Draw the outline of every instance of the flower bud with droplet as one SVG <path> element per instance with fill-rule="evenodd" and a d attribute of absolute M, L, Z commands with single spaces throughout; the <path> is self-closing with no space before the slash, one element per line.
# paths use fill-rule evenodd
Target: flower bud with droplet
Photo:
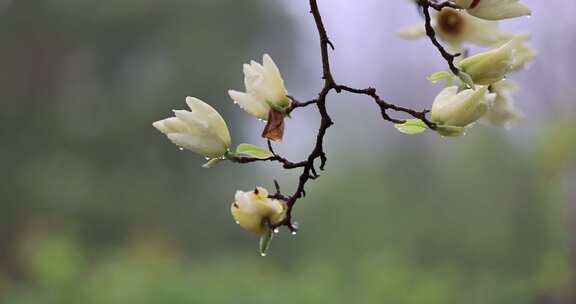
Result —
<path fill-rule="evenodd" d="M 271 224 L 273 225 L 282 221 L 286 214 L 286 203 L 279 200 L 270 198 L 267 189 L 258 186 L 255 190 L 247 192 L 241 191 L 237 191 L 235 195 L 235 200 L 231 206 L 231 212 L 234 218 L 239 225 L 246 230 L 258 235 L 262 235 L 271 229 L 267 226 Z"/>

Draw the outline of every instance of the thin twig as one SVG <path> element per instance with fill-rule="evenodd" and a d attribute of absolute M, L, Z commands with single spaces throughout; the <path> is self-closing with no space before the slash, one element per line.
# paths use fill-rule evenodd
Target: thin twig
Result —
<path fill-rule="evenodd" d="M 445 7 L 458 7 L 456 6 L 452 6 L 450 2 L 446 1 L 441 4 L 437 4 L 429 0 L 420 0 L 419 5 L 421 6 L 422 10 L 425 20 L 425 26 L 426 34 L 435 47 L 437 48 L 441 55 L 447 62 L 449 67 L 453 74 L 457 76 L 460 75 L 460 70 L 456 66 L 454 62 L 456 57 L 460 56 L 460 53 L 454 54 L 449 53 L 437 39 L 435 30 L 432 25 L 432 20 L 430 11 L 430 7 L 431 7 L 437 10 L 440 10 Z"/>

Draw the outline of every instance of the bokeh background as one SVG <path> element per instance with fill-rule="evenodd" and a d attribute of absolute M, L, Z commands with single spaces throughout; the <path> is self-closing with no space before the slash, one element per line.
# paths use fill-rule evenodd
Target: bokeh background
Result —
<path fill-rule="evenodd" d="M 265 259 L 257 255 L 257 239 L 237 228 L 228 211 L 235 189 L 250 190 L 257 184 L 272 188 L 272 179 L 278 179 L 287 193 L 294 189 L 296 176 L 271 164 L 244 166 L 226 163 L 210 170 L 201 169 L 202 157 L 179 150 L 150 126 L 153 121 L 169 116 L 171 109 L 183 108 L 185 95 L 195 95 L 214 105 L 230 123 L 235 143 L 264 144 L 258 135 L 263 125 L 234 106 L 225 91 L 243 86 L 241 64 L 269 52 L 281 68 L 290 92 L 302 100 L 314 98 L 322 84 L 317 39 L 305 0 L 98 0 L 0 0 L 0 303 L 14 304 L 331 303 L 374 303 L 419 304 L 574 303 L 576 299 L 576 119 L 574 78 L 576 42 L 576 3 L 572 0 L 522 0 L 534 9 L 534 17 L 502 22 L 505 29 L 531 33 L 540 58 L 527 70 L 510 77 L 523 88 L 515 97 L 527 120 L 510 131 L 481 125 L 460 140 L 449 140 L 431 134 L 409 137 L 399 133 L 384 121 L 368 99 L 351 95 L 331 96 L 328 107 L 336 123 L 327 136 L 328 166 L 321 179 L 308 185 L 308 197 L 300 202 L 294 213 L 302 228 L 296 237 L 282 230 Z M 417 11 L 408 1 L 347 0 L 319 0 L 335 50 L 332 56 L 336 81 L 360 87 L 375 85 L 383 96 L 399 104 L 426 108 L 441 87 L 429 83 L 424 77 L 446 66 L 427 41 L 403 41 L 395 35 L 400 28 L 420 21 Z M 294 160 L 311 150 L 319 114 L 306 108 L 288 122 L 286 140 L 276 148 Z"/>

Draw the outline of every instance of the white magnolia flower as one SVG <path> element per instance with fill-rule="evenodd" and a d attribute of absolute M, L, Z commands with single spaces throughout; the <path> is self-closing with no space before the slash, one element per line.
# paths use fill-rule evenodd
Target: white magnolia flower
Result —
<path fill-rule="evenodd" d="M 283 220 L 286 212 L 286 206 L 285 202 L 268 198 L 268 191 L 264 188 L 258 187 L 253 191 L 246 192 L 242 191 L 237 191 L 235 195 L 235 200 L 231 206 L 231 212 L 236 222 L 243 228 L 258 235 L 263 235 L 268 229 L 268 224 L 274 224 Z"/>
<path fill-rule="evenodd" d="M 532 60 L 536 54 L 534 50 L 527 45 L 527 41 L 530 36 L 525 35 L 518 36 L 498 48 L 469 57 L 464 59 L 458 63 L 458 67 L 463 71 L 470 75 L 474 83 L 481 85 L 489 85 L 501 80 L 509 73 L 523 68 L 525 64 Z"/>
<path fill-rule="evenodd" d="M 514 99 L 511 97 L 511 93 L 517 90 L 516 86 L 507 80 L 503 80 L 490 85 L 490 91 L 496 95 L 496 97 L 493 104 L 483 118 L 486 121 L 494 125 L 509 128 L 520 121 L 523 117 L 523 114 L 519 111 L 515 105 Z"/>
<path fill-rule="evenodd" d="M 488 20 L 499 20 L 531 15 L 531 10 L 526 6 L 520 3 L 519 0 L 453 0 L 459 6 L 466 9 L 471 15 Z"/>
<path fill-rule="evenodd" d="M 209 105 L 197 98 L 187 96 L 186 101 L 192 112 L 184 110 L 174 110 L 175 117 L 164 119 L 153 123 L 153 126 L 168 137 L 172 142 L 178 146 L 206 156 L 212 158 L 222 157 L 231 145 L 231 139 L 228 128 L 225 121 L 217 111 Z"/>
<path fill-rule="evenodd" d="M 288 107 L 290 103 L 281 73 L 271 57 L 267 53 L 263 57 L 263 64 L 253 61 L 249 64 L 244 64 L 243 69 L 245 78 L 244 80 L 246 92 L 240 92 L 232 90 L 228 92 L 231 98 L 243 109 L 250 114 L 267 121 L 271 106 L 279 109 Z"/>
<path fill-rule="evenodd" d="M 451 51 L 456 52 L 461 51 L 463 43 L 469 43 L 484 46 L 495 46 L 503 43 L 513 38 L 513 34 L 500 29 L 497 21 L 488 21 L 472 16 L 464 11 L 461 11 L 450 8 L 443 8 L 440 12 L 432 14 L 432 25 L 439 37 L 449 45 Z M 407 39 L 415 39 L 425 37 L 426 31 L 423 23 L 401 30 L 400 36 Z"/>
<path fill-rule="evenodd" d="M 480 119 L 487 111 L 492 104 L 496 96 L 488 92 L 488 87 L 477 87 L 476 90 L 469 89 L 458 92 L 458 87 L 452 86 L 446 88 L 438 94 L 433 103 L 431 113 L 431 118 L 433 122 L 439 125 L 438 133 L 445 136 L 458 136 L 463 134 L 466 127 Z"/>

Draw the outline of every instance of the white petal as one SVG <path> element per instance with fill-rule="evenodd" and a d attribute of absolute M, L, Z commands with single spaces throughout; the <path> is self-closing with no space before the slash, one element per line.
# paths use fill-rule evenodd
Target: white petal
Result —
<path fill-rule="evenodd" d="M 262 74 L 261 71 L 258 70 L 251 65 L 247 64 L 244 64 L 243 66 L 243 70 L 245 77 L 257 77 Z"/>
<path fill-rule="evenodd" d="M 477 6 L 468 10 L 469 13 L 480 18 L 491 20 L 500 20 L 518 17 L 531 15 L 531 10 L 526 6 L 520 3 L 516 0 L 481 0 Z"/>
<path fill-rule="evenodd" d="M 268 120 L 268 114 L 270 110 L 269 106 L 264 99 L 250 94 L 231 90 L 228 91 L 230 97 L 244 110 L 250 114 L 264 120 Z"/>
<path fill-rule="evenodd" d="M 187 103 L 193 112 L 191 112 L 195 115 L 202 116 L 206 117 L 204 119 L 208 124 L 210 129 L 225 142 L 229 145 L 231 144 L 231 139 L 229 131 L 227 125 L 225 121 L 219 113 L 213 107 L 199 99 L 194 97 L 187 97 L 186 100 Z"/>
<path fill-rule="evenodd" d="M 171 132 L 171 129 L 165 125 L 164 120 L 161 120 L 154 122 L 152 125 L 159 131 L 164 134 L 167 134 Z"/>
<path fill-rule="evenodd" d="M 188 125 L 176 117 L 172 117 L 165 120 L 164 121 L 164 125 L 170 129 L 172 131 L 169 133 L 184 133 L 189 132 L 190 129 L 189 129 Z"/>
<path fill-rule="evenodd" d="M 262 74 L 264 72 L 264 68 L 263 65 L 253 60 L 251 60 L 250 65 L 254 72 L 257 73 Z"/>
<path fill-rule="evenodd" d="M 205 132 L 208 130 L 210 126 L 204 118 L 203 120 L 201 115 L 196 115 L 191 112 L 183 110 L 175 110 L 173 111 L 176 117 L 188 125 L 188 127 L 192 130 L 200 129 L 205 130 L 207 130 L 202 132 Z"/>
<path fill-rule="evenodd" d="M 483 46 L 495 46 L 508 41 L 514 37 L 514 33 L 507 32 L 500 29 L 498 25 L 498 22 L 485 20 L 472 16 L 468 13 L 462 12 L 468 25 L 465 32 L 463 34 L 468 42 Z"/>
<path fill-rule="evenodd" d="M 426 32 L 424 24 L 420 24 L 412 26 L 401 29 L 398 33 L 399 36 L 405 39 L 418 39 L 423 37 L 426 36 Z"/>
<path fill-rule="evenodd" d="M 218 137 L 210 136 L 197 136 L 189 134 L 179 133 L 172 133 L 167 135 L 170 140 L 176 145 L 184 148 L 194 152 L 200 154 L 213 158 L 220 157 L 226 152 L 227 146 Z"/>
<path fill-rule="evenodd" d="M 285 87 L 284 81 L 281 75 L 280 71 L 275 63 L 269 55 L 265 54 L 263 57 L 263 64 L 265 72 L 265 84 L 267 87 L 267 93 L 265 97 L 271 102 L 275 103 L 279 106 L 285 106 L 286 99 L 287 91 Z"/>
<path fill-rule="evenodd" d="M 487 96 L 487 87 L 480 87 L 476 90 L 469 89 L 457 93 L 457 86 L 445 88 L 436 98 L 432 107 L 432 120 L 440 124 L 459 127 L 464 127 L 476 121 L 486 113 L 489 105 L 495 97 L 492 93 L 491 96 Z"/>

